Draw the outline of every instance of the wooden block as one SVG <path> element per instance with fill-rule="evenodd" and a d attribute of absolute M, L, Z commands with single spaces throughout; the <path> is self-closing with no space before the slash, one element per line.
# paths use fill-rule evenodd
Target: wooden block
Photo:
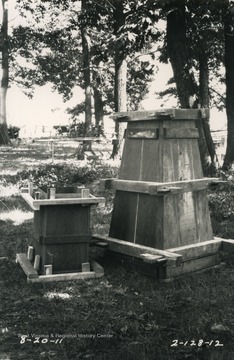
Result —
<path fill-rule="evenodd" d="M 50 188 L 49 191 L 49 198 L 51 199 L 55 199 L 56 195 L 56 189 L 54 188 Z"/>
<path fill-rule="evenodd" d="M 81 264 L 82 270 L 82 272 L 90 272 L 90 263 L 88 262 L 84 263 Z"/>
<path fill-rule="evenodd" d="M 33 246 L 28 246 L 27 258 L 32 262 L 34 258 L 34 250 Z"/>
<path fill-rule="evenodd" d="M 156 249 L 142 245 L 136 244 L 129 242 L 105 236 L 96 235 L 92 235 L 94 239 L 103 240 L 107 242 L 108 244 L 108 249 L 112 251 L 122 253 L 130 256 L 137 257 L 139 258 L 142 254 L 146 253 L 154 255 L 160 255 L 165 257 L 169 259 L 179 265 L 182 261 L 182 255 L 174 252 L 172 252 Z"/>
<path fill-rule="evenodd" d="M 141 254 L 140 257 L 142 260 L 143 258 L 143 261 L 150 263 L 155 263 L 159 261 L 157 260 L 161 260 L 162 262 L 162 258 L 165 262 L 166 260 L 167 259 L 159 255 L 155 255 L 144 253 L 145 254 Z"/>
<path fill-rule="evenodd" d="M 32 183 L 30 182 L 29 181 L 28 188 L 28 193 L 31 197 L 33 194 L 33 192 L 34 188 Z"/>
<path fill-rule="evenodd" d="M 28 279 L 34 279 L 38 278 L 38 274 L 36 270 L 35 270 L 33 266 L 27 257 L 27 255 L 23 253 L 20 253 L 16 255 L 16 262 L 19 263 L 19 264 L 24 271 L 27 276 Z"/>
<path fill-rule="evenodd" d="M 20 188 L 20 192 L 23 193 L 28 193 L 29 192 L 28 188 Z"/>
<path fill-rule="evenodd" d="M 80 196 L 81 194 L 81 190 L 86 188 L 83 186 L 78 186 L 75 188 L 75 192 L 79 194 Z"/>
<path fill-rule="evenodd" d="M 47 282 L 66 281 L 81 280 L 90 279 L 94 279 L 100 277 L 100 275 L 95 273 L 94 271 L 89 271 L 91 272 L 86 272 L 70 273 L 62 274 L 42 275 L 37 277 L 39 278 L 30 278 L 29 281 L 34 283 L 37 282 Z"/>
<path fill-rule="evenodd" d="M 104 274 L 104 269 L 99 263 L 94 260 L 91 260 L 91 268 L 95 273 L 100 275 L 103 276 Z"/>
<path fill-rule="evenodd" d="M 90 190 L 85 188 L 83 189 L 81 189 L 81 198 L 89 198 L 90 196 Z"/>
<path fill-rule="evenodd" d="M 44 269 L 46 275 L 51 275 L 52 273 L 52 265 L 46 265 L 45 264 Z"/>
<path fill-rule="evenodd" d="M 94 241 L 90 243 L 91 247 L 92 245 L 102 248 L 108 248 L 108 244 L 109 243 L 100 241 L 94 242 Z"/>
<path fill-rule="evenodd" d="M 35 255 L 34 264 L 35 265 L 33 265 L 35 270 L 38 271 L 40 267 L 40 255 Z"/>

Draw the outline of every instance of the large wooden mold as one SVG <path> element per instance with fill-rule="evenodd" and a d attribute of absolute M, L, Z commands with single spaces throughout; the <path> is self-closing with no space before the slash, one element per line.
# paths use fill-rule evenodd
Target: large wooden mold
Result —
<path fill-rule="evenodd" d="M 209 117 L 209 111 L 205 109 L 194 110 L 174 109 L 124 113 L 115 114 L 116 121 L 127 121 L 125 140 L 118 179 L 108 179 L 104 181 L 105 188 L 114 188 L 116 191 L 110 229 L 109 236 L 94 235 L 93 240 L 99 246 L 106 246 L 108 253 L 131 270 L 138 270 L 161 279 L 167 279 L 190 272 L 206 269 L 220 264 L 220 253 L 230 245 L 228 251 L 234 251 L 232 240 L 214 239 L 206 194 L 208 184 L 220 182 L 215 178 L 203 178 L 198 141 L 199 134 L 195 124 Z"/>

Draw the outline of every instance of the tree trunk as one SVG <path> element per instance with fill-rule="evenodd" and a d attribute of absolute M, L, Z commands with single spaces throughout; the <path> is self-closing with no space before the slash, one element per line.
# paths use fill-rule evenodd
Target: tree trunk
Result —
<path fill-rule="evenodd" d="M 197 127 L 200 128 L 201 133 L 200 140 L 200 147 L 201 157 L 203 165 L 203 171 L 206 176 L 210 175 L 214 176 L 216 174 L 217 170 L 216 166 L 217 160 L 216 152 L 211 134 L 210 127 L 209 118 L 205 118 L 200 121 L 201 125 Z M 209 82 L 209 75 L 208 58 L 205 47 L 203 47 L 203 43 L 199 45 L 200 50 L 199 55 L 199 93 L 200 103 L 202 108 L 210 108 Z"/>
<path fill-rule="evenodd" d="M 171 0 L 169 4 L 168 14 L 167 19 L 167 47 L 168 53 L 172 67 L 176 84 L 179 100 L 182 108 L 196 108 L 198 104 L 198 89 L 194 77 L 190 64 L 190 58 L 188 53 L 188 49 L 186 33 L 185 10 L 185 1 L 177 0 Z"/>
<path fill-rule="evenodd" d="M 90 41 L 89 37 L 87 33 L 86 26 L 84 23 L 84 19 L 82 19 L 81 30 L 82 43 L 83 61 L 83 73 L 84 77 L 85 97 L 85 136 L 89 135 L 91 128 L 92 120 L 92 116 L 91 85 L 90 61 Z M 82 0 L 81 4 L 82 8 L 82 12 L 86 12 L 87 2 L 86 0 Z"/>
<path fill-rule="evenodd" d="M 0 145 L 6 145 L 10 143 L 10 141 L 7 128 L 6 103 L 7 92 L 9 83 L 9 61 L 8 38 L 8 15 L 7 2 L 6 0 L 2 0 L 2 9 L 3 13 L 2 24 L 1 41 L 2 63 L 2 74 L 1 79 L 0 102 Z"/>
<path fill-rule="evenodd" d="M 197 87 L 191 64 L 191 59 L 189 53 L 189 47 L 186 35 L 185 2 L 184 0 L 171 0 L 169 4 L 169 10 L 167 18 L 167 45 L 168 53 L 172 67 L 176 84 L 179 100 L 182 108 L 197 108 L 203 105 L 205 107 L 209 107 L 209 103 L 208 82 L 209 82 L 207 62 L 200 63 L 200 88 Z M 212 174 L 213 175 L 215 171 L 213 148 L 213 141 L 210 133 L 209 124 L 209 118 L 204 121 L 197 121 L 196 125 L 199 132 L 199 146 L 202 166 L 204 175 L 207 176 Z M 202 103 L 200 97 L 202 97 Z"/>
<path fill-rule="evenodd" d="M 100 76 L 97 74 L 95 74 L 95 80 L 93 88 L 94 92 L 94 103 L 95 121 L 95 125 L 98 130 L 99 135 L 103 133 L 104 131 L 104 126 L 103 122 L 104 114 L 104 110 L 103 108 L 104 106 L 101 91 L 100 92 L 101 83 Z"/>
<path fill-rule="evenodd" d="M 115 83 L 114 94 L 115 108 L 115 112 L 122 112 L 127 111 L 127 63 L 125 59 L 124 50 L 120 43 L 120 46 L 116 46 L 115 55 Z M 115 127 L 115 131 L 116 139 L 113 140 L 113 148 L 111 158 L 115 158 L 119 153 L 121 153 L 123 141 L 124 130 L 126 126 L 124 123 L 120 123 L 116 120 Z M 114 3 L 115 7 L 114 14 L 114 18 L 115 22 L 114 27 L 115 35 L 118 35 L 119 29 L 125 24 L 125 19 L 123 9 L 123 2 L 119 0 Z"/>
<path fill-rule="evenodd" d="M 228 8 L 228 3 L 226 0 L 226 11 L 224 17 L 224 27 L 225 49 L 225 59 L 226 81 L 226 102 L 227 124 L 227 145 L 226 152 L 224 160 L 223 169 L 228 170 L 231 168 L 234 161 L 234 99 L 234 65 L 233 61 L 234 57 L 234 32 L 233 27 L 234 23 L 233 19 L 234 13 L 234 6 Z"/>

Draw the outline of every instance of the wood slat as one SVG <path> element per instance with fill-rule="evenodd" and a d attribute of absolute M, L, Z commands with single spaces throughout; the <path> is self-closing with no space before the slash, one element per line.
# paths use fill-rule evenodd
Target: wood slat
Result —
<path fill-rule="evenodd" d="M 122 122 L 126 122 L 146 120 L 155 120 L 155 119 L 159 120 L 167 118 L 170 118 L 171 120 L 175 119 L 186 120 L 192 120 L 209 117 L 209 109 L 176 109 L 172 108 L 172 109 L 157 110 L 147 111 L 140 111 L 126 112 L 114 113 L 113 118 L 117 121 Z"/>
<path fill-rule="evenodd" d="M 129 192 L 143 193 L 145 194 L 156 195 L 160 192 L 166 192 L 170 191 L 175 192 L 186 192 L 202 190 L 206 189 L 209 184 L 218 180 L 215 178 L 205 178 L 201 179 L 197 179 L 180 181 L 168 182 L 161 182 L 139 181 L 132 180 L 112 179 L 107 179 L 102 181 L 107 189 L 111 189 Z"/>
<path fill-rule="evenodd" d="M 127 134 L 127 138 L 130 139 L 158 139 L 159 136 L 158 131 L 160 129 L 141 129 L 143 130 L 138 129 L 140 130 L 136 130 L 128 131 Z"/>
<path fill-rule="evenodd" d="M 223 244 L 223 239 L 218 239 L 216 238 L 198 243 L 172 248 L 168 248 L 167 251 L 174 252 L 181 254 L 183 257 L 183 261 L 189 260 L 201 257 L 205 257 L 204 256 L 218 253 L 222 248 Z"/>
<path fill-rule="evenodd" d="M 135 238 L 134 243 L 139 244 L 153 248 L 160 249 L 164 249 L 163 242 L 163 235 L 164 213 L 164 201 L 163 197 L 159 197 L 151 196 L 143 194 L 139 194 L 138 209 L 136 220 L 135 234 Z"/>
<path fill-rule="evenodd" d="M 121 239 L 132 242 L 134 242 L 135 235 L 136 217 L 137 212 L 138 194 L 128 192 L 128 193 L 120 191 L 116 191 L 114 206 L 112 214 L 111 222 L 110 227 L 110 231 L 109 235 L 114 238 Z"/>
<path fill-rule="evenodd" d="M 21 193 L 21 195 L 24 199 L 30 206 L 35 211 L 40 209 L 40 206 L 62 205 L 83 204 L 90 204 L 90 205 L 99 203 L 103 203 L 105 202 L 105 198 L 101 197 L 97 197 L 77 198 L 78 197 L 72 198 L 61 198 L 61 194 L 59 194 L 60 198 L 54 199 L 42 199 L 36 200 L 29 194 L 25 193 Z"/>
<path fill-rule="evenodd" d="M 75 235 L 65 235 L 61 236 L 57 235 L 51 236 L 39 236 L 39 242 L 45 244 L 63 244 L 82 243 L 89 243 L 91 239 L 91 235 L 87 234 L 79 234 Z"/>
<path fill-rule="evenodd" d="M 28 279 L 28 281 L 33 283 L 46 282 L 67 281 L 80 280 L 91 279 L 95 278 L 100 277 L 100 274 L 97 274 L 93 271 L 89 271 L 91 272 L 80 272 L 63 274 L 59 274 L 43 275 L 37 277 L 39 278 L 32 278 Z"/>
<path fill-rule="evenodd" d="M 166 261 L 166 258 L 164 257 L 163 256 L 144 253 L 145 254 L 141 254 L 140 257 L 144 261 L 148 263 L 154 263 L 159 262 Z"/>
<path fill-rule="evenodd" d="M 164 128 L 164 138 L 167 139 L 197 139 L 199 136 L 198 131 L 195 127 L 194 129 L 192 128 Z"/>
<path fill-rule="evenodd" d="M 38 274 L 36 270 L 34 268 L 32 264 L 27 257 L 27 255 L 23 253 L 18 253 L 16 256 L 16 261 L 21 267 L 29 280 L 35 279 L 38 278 Z"/>
<path fill-rule="evenodd" d="M 174 260 L 176 264 L 180 264 L 182 261 L 182 255 L 158 249 L 156 249 L 149 247 L 137 244 L 133 244 L 133 243 L 112 238 L 107 236 L 93 235 L 93 238 L 99 240 L 105 241 L 109 244 L 108 249 L 112 251 L 122 253 L 130 256 L 134 256 L 139 258 L 143 253 L 148 253 L 154 255 L 158 255 L 163 256 L 171 260 Z"/>

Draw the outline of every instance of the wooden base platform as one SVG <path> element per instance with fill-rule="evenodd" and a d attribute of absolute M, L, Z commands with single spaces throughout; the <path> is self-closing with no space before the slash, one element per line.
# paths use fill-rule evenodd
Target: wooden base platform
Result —
<path fill-rule="evenodd" d="M 30 248 L 28 254 L 22 253 L 18 253 L 16 256 L 16 262 L 20 265 L 27 277 L 27 281 L 32 283 L 41 282 L 63 281 L 76 280 L 82 280 L 95 278 L 99 278 L 104 276 L 104 270 L 102 266 L 92 259 L 90 263 L 82 263 L 82 272 L 66 273 L 60 273 L 52 274 L 52 265 L 46 265 L 45 268 L 46 275 L 38 275 L 36 268 L 35 270 L 35 265 L 37 265 L 37 262 L 34 262 L 34 266 L 30 259 Z"/>
<path fill-rule="evenodd" d="M 106 236 L 93 235 L 93 243 L 100 247 L 100 242 L 107 250 L 107 256 L 121 264 L 129 270 L 151 276 L 160 280 L 167 280 L 175 278 L 185 274 L 207 270 L 222 265 L 222 254 L 234 252 L 234 240 L 218 238 L 190 245 L 164 250 L 160 250 L 120 240 Z"/>

